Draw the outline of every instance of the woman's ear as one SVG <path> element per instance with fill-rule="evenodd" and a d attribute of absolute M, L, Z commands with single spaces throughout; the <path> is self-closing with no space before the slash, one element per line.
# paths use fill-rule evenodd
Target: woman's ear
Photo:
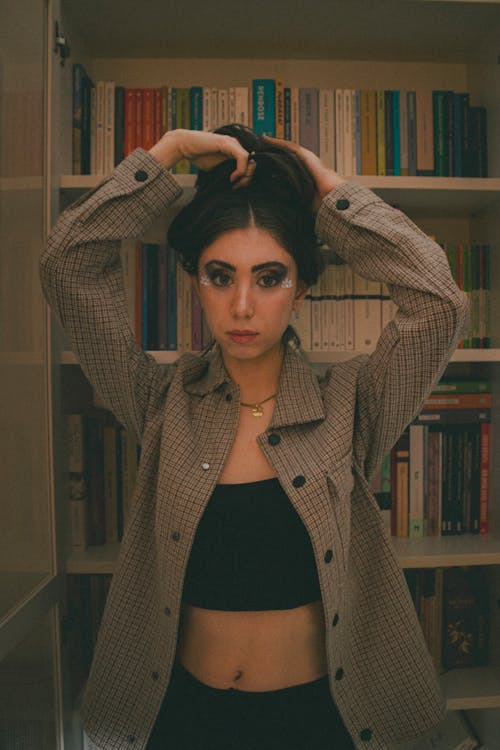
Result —
<path fill-rule="evenodd" d="M 293 310 L 298 311 L 308 291 L 308 286 L 301 280 L 299 280 L 295 297 L 293 304 Z"/>

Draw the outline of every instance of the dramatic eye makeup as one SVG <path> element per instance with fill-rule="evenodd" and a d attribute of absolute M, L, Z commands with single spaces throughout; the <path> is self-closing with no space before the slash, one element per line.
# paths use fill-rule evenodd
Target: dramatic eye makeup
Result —
<path fill-rule="evenodd" d="M 289 270 L 288 266 L 278 261 L 272 261 L 253 266 L 251 270 L 257 277 L 256 282 L 261 288 L 270 289 L 277 287 L 286 288 L 292 288 L 293 283 L 289 275 Z M 233 275 L 236 271 L 235 267 L 223 261 L 212 260 L 205 265 L 199 279 L 201 284 L 205 286 L 212 285 L 218 287 L 226 287 L 231 285 L 233 281 Z"/>

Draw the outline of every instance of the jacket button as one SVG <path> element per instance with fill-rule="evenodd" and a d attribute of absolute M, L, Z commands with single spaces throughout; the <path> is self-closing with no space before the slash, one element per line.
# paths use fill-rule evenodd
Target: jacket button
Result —
<path fill-rule="evenodd" d="M 205 462 L 204 461 L 201 465 L 201 468 L 206 471 L 206 469 L 207 471 L 210 467 L 209 463 Z"/>
<path fill-rule="evenodd" d="M 338 668 L 335 674 L 335 678 L 338 682 L 339 681 L 343 678 L 344 674 L 344 672 L 342 668 Z"/>
<path fill-rule="evenodd" d="M 155 671 L 153 672 L 152 672 L 151 676 L 154 681 L 157 681 L 159 678 L 159 673 Z"/>
<path fill-rule="evenodd" d="M 164 613 L 166 616 L 170 616 L 171 614 L 171 610 L 167 605 L 164 609 Z"/>
<path fill-rule="evenodd" d="M 324 559 L 325 563 L 330 563 L 333 558 L 333 551 L 330 549 L 329 549 L 325 552 Z"/>
<path fill-rule="evenodd" d="M 171 538 L 175 541 L 179 541 L 180 539 L 180 533 L 177 531 L 176 531 L 172 533 Z"/>
<path fill-rule="evenodd" d="M 350 207 L 350 203 L 348 199 L 340 199 L 336 201 L 336 208 L 339 210 L 345 210 Z"/>
<path fill-rule="evenodd" d="M 231 393 L 227 393 L 229 394 L 226 394 L 225 398 L 227 402 L 231 402 L 233 397 Z"/>
<path fill-rule="evenodd" d="M 360 736 L 361 740 L 366 741 L 370 741 L 372 737 L 373 733 L 371 729 L 367 728 L 365 728 L 360 732 Z"/>
<path fill-rule="evenodd" d="M 294 478 L 292 482 L 293 486 L 297 488 L 301 487 L 305 484 L 306 480 L 304 476 L 303 475 L 299 475 Z"/>
<path fill-rule="evenodd" d="M 268 436 L 268 441 L 270 445 L 274 446 L 280 443 L 281 437 L 277 434 L 272 434 Z"/>
<path fill-rule="evenodd" d="M 131 744 L 135 743 L 136 739 L 134 735 L 129 735 L 127 739 L 128 743 Z"/>
<path fill-rule="evenodd" d="M 335 627 L 337 626 L 339 619 L 339 617 L 338 613 L 336 613 L 333 618 L 332 622 L 332 626 Z"/>
<path fill-rule="evenodd" d="M 137 170 L 134 176 L 136 181 L 141 182 L 145 182 L 148 178 L 148 174 L 146 171 L 142 170 Z"/>

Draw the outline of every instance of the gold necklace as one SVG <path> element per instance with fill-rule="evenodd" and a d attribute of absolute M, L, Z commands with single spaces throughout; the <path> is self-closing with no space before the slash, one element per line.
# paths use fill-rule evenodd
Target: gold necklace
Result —
<path fill-rule="evenodd" d="M 274 398 L 278 394 L 275 393 L 260 402 L 253 403 L 249 403 L 239 402 L 243 406 L 252 408 L 252 415 L 256 417 L 263 417 L 263 410 L 262 405 Z"/>

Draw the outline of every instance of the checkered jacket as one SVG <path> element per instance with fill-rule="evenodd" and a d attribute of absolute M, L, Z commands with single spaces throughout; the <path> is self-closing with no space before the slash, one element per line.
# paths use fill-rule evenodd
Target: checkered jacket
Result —
<path fill-rule="evenodd" d="M 401 569 L 368 481 L 442 373 L 464 330 L 468 315 L 467 299 L 454 283 L 444 252 L 403 214 L 360 185 L 345 182 L 325 197 L 317 216 L 316 233 L 364 277 L 385 282 L 399 311 L 381 334 L 375 352 L 333 365 L 319 378 L 299 354 L 290 349 L 285 355 L 272 423 L 257 440 L 308 531 L 314 549 L 325 615 L 326 647 L 331 693 L 357 749 L 387 750 L 437 724 L 444 715 L 445 703 Z M 137 346 L 127 315 L 119 253 L 120 239 L 139 237 L 182 193 L 173 177 L 148 153 L 139 148 L 116 168 L 110 177 L 64 212 L 53 229 L 40 262 L 44 294 L 66 330 L 85 373 L 117 417 L 143 444 L 134 503 L 114 574 L 84 698 L 83 719 L 88 736 L 103 750 L 143 750 L 168 686 L 175 653 L 184 576 L 196 528 L 230 450 L 238 421 L 239 389 L 226 372 L 217 350 L 211 355 L 183 354 L 174 365 L 162 366 Z"/>

